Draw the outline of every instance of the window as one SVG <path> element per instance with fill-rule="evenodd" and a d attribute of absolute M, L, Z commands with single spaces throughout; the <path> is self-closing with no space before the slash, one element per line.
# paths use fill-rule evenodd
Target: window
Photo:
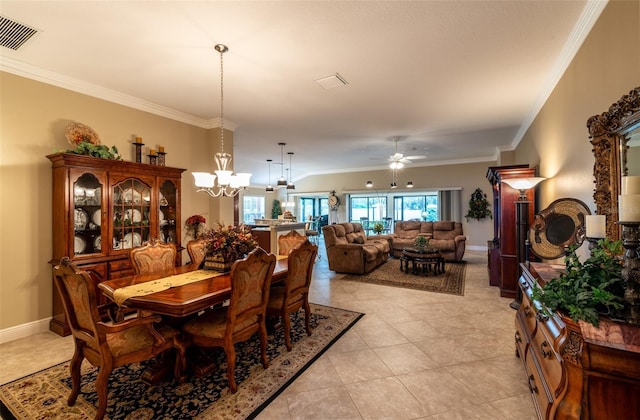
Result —
<path fill-rule="evenodd" d="M 431 221 L 435 221 L 439 220 L 438 203 L 438 193 L 436 192 L 420 195 L 398 196 L 394 197 L 394 212 L 395 220 L 408 220 Z"/>
<path fill-rule="evenodd" d="M 387 211 L 387 196 L 352 196 L 350 199 L 350 220 L 358 222 L 364 217 L 371 221 L 379 221 L 386 217 Z"/>
<path fill-rule="evenodd" d="M 265 198 L 262 196 L 243 196 L 243 223 L 248 224 L 254 224 L 257 217 L 259 219 L 264 218 L 265 212 Z"/>

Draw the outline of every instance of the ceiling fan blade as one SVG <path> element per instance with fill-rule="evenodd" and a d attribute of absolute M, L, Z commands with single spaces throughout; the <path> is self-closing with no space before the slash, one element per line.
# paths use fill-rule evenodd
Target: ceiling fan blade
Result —
<path fill-rule="evenodd" d="M 405 157 L 406 159 L 417 160 L 425 159 L 428 157 L 425 155 L 418 155 L 414 156 L 409 156 Z"/>

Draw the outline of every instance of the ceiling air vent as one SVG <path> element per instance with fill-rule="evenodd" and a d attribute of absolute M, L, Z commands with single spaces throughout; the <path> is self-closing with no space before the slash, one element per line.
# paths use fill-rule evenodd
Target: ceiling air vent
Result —
<path fill-rule="evenodd" d="M 336 73 L 333 75 L 316 80 L 315 82 L 325 89 L 330 89 L 335 88 L 341 86 L 347 85 L 348 83 L 340 74 Z"/>
<path fill-rule="evenodd" d="M 37 30 L 2 16 L 0 16 L 0 45 L 9 49 L 17 50 L 26 42 L 37 33 Z"/>

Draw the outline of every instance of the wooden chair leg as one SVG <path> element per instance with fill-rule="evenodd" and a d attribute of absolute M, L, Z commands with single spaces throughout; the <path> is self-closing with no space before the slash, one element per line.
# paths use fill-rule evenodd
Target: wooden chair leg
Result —
<path fill-rule="evenodd" d="M 305 299 L 304 303 L 305 317 L 305 323 L 306 331 L 308 336 L 311 336 L 312 332 L 311 330 L 310 319 L 311 312 L 310 307 L 308 300 L 309 299 Z"/>
<path fill-rule="evenodd" d="M 186 367 L 185 365 L 186 361 L 186 351 L 185 347 L 177 335 L 173 340 L 173 345 L 176 351 L 176 357 L 174 371 L 174 375 L 178 383 L 183 383 L 185 379 L 184 374 Z"/>
<path fill-rule="evenodd" d="M 290 336 L 291 324 L 290 314 L 289 314 L 285 312 L 282 317 L 283 321 L 284 329 L 285 342 L 287 350 L 290 351 L 292 350 L 292 345 Z"/>
<path fill-rule="evenodd" d="M 233 347 L 233 343 L 229 348 L 225 347 L 224 350 L 226 355 L 227 363 L 227 370 L 228 384 L 230 391 L 232 394 L 237 392 L 237 386 L 234 373 L 235 369 L 236 355 L 234 345 Z"/>
<path fill-rule="evenodd" d="M 106 412 L 107 406 L 107 400 L 108 394 L 107 390 L 108 386 L 108 381 L 112 368 L 111 366 L 102 366 L 98 374 L 96 381 L 96 391 L 98 395 L 98 410 L 94 419 L 95 420 L 102 420 Z"/>
<path fill-rule="evenodd" d="M 263 318 L 263 320 L 261 323 L 260 331 L 261 345 L 261 356 L 263 368 L 266 369 L 268 368 L 269 364 L 267 357 L 266 351 L 268 339 L 268 335 L 265 322 Z"/>
<path fill-rule="evenodd" d="M 80 389 L 81 375 L 80 370 L 83 359 L 82 352 L 77 343 L 76 344 L 76 349 L 70 364 L 70 372 L 72 383 L 72 388 L 71 393 L 68 398 L 67 402 L 69 406 L 73 406 L 75 403 L 79 394 Z"/>

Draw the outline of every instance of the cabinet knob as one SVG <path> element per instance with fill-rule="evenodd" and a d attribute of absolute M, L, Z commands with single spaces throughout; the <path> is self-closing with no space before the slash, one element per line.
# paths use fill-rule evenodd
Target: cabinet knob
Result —
<path fill-rule="evenodd" d="M 522 341 L 521 335 L 520 335 L 519 331 L 516 331 L 515 334 L 515 340 L 517 343 L 521 343 Z"/>
<path fill-rule="evenodd" d="M 541 312 L 537 312 L 535 317 L 538 322 L 544 322 L 548 320 L 549 318 L 549 317 Z"/>
<path fill-rule="evenodd" d="M 540 348 L 542 356 L 546 358 L 550 358 L 552 354 L 552 352 L 549 345 L 547 341 L 545 341 L 541 344 Z"/>
<path fill-rule="evenodd" d="M 525 306 L 523 310 L 524 313 L 526 317 L 528 317 L 532 316 L 532 311 L 530 307 L 529 306 Z"/>

